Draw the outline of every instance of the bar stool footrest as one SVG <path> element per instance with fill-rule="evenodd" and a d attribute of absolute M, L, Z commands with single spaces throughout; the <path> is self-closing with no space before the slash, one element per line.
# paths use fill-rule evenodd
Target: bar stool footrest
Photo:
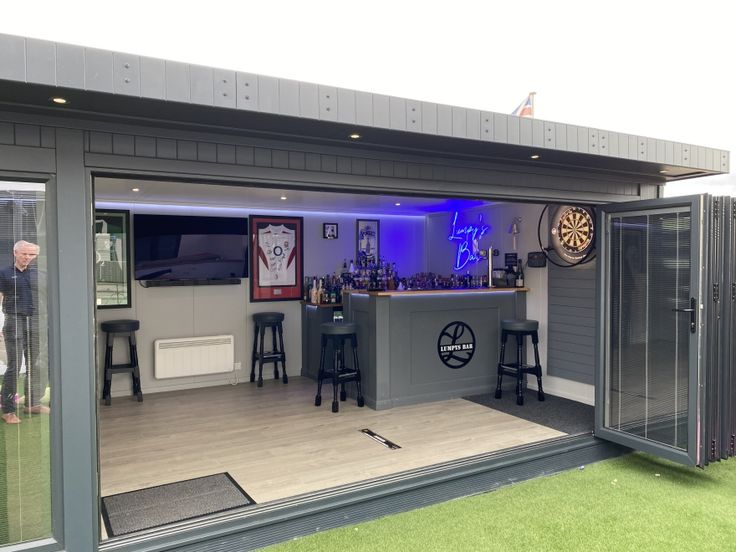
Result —
<path fill-rule="evenodd" d="M 538 368 L 534 365 L 530 365 L 524 364 L 520 367 L 516 364 L 502 364 L 501 367 L 504 371 L 504 375 L 516 375 L 517 371 L 520 369 L 522 373 L 536 374 Z"/>
<path fill-rule="evenodd" d="M 108 366 L 108 371 L 115 372 L 125 372 L 134 371 L 137 367 L 136 365 L 128 364 L 120 364 L 118 365 L 113 365 L 109 367 Z"/>

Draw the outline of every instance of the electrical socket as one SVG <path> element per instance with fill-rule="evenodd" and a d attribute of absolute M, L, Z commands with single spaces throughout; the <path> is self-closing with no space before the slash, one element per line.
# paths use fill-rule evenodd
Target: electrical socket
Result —
<path fill-rule="evenodd" d="M 242 368 L 241 363 L 242 362 L 234 362 L 234 370 L 240 370 Z"/>

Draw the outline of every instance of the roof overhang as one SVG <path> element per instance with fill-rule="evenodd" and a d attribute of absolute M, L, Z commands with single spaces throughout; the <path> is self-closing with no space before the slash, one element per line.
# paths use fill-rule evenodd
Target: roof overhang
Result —
<path fill-rule="evenodd" d="M 205 129 L 209 131 L 388 150 L 535 167 L 550 167 L 639 176 L 650 182 L 675 180 L 729 172 L 729 155 L 727 151 L 547 121 L 404 99 L 174 62 L 5 35 L 0 35 L 0 109 L 51 113 L 68 117 Z M 61 95 L 68 103 L 56 106 L 50 99 Z M 354 133 L 361 135 L 359 141 L 349 138 Z"/>

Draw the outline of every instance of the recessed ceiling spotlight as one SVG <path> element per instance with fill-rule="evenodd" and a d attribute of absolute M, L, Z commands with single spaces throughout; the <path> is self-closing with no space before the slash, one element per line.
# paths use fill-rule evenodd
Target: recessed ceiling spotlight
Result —
<path fill-rule="evenodd" d="M 664 174 L 668 173 L 669 171 L 665 169 L 663 169 L 659 171 L 659 173 Z"/>
<path fill-rule="evenodd" d="M 350 139 L 357 140 L 361 138 L 361 135 L 358 133 L 352 133 L 349 135 Z"/>
<path fill-rule="evenodd" d="M 535 159 L 535 160 L 540 158 L 540 155 L 536 154 L 532 155 L 531 154 L 531 159 Z"/>
<path fill-rule="evenodd" d="M 68 103 L 68 100 L 62 97 L 52 97 L 51 100 L 54 103 L 62 105 Z"/>
<path fill-rule="evenodd" d="M 130 190 L 133 192 L 140 192 L 140 188 L 136 187 L 135 187 Z"/>
<path fill-rule="evenodd" d="M 396 202 L 395 205 L 396 206 L 400 206 L 401 204 L 400 202 Z"/>
<path fill-rule="evenodd" d="M 279 198 L 282 200 L 287 200 L 287 196 L 283 195 Z"/>

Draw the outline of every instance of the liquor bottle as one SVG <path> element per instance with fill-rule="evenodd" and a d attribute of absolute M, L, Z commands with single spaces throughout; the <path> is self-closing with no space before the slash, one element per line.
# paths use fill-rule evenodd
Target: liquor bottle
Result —
<path fill-rule="evenodd" d="M 355 273 L 355 268 L 353 259 L 351 259 L 349 267 L 349 272 L 351 275 Z"/>
<path fill-rule="evenodd" d="M 316 278 L 314 278 L 311 287 L 311 295 L 310 300 L 312 304 L 318 304 L 319 302 L 319 292 L 318 290 Z"/>
<path fill-rule="evenodd" d="M 515 286 L 520 288 L 525 286 L 524 285 L 524 276 L 523 272 L 522 261 L 519 261 L 517 267 Z"/>

